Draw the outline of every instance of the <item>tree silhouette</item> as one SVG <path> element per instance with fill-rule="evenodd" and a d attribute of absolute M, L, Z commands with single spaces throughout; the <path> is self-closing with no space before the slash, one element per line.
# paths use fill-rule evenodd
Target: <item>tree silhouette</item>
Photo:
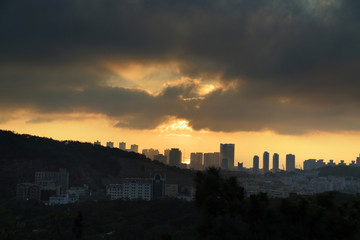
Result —
<path fill-rule="evenodd" d="M 74 235 L 76 239 L 80 239 L 82 238 L 83 228 L 83 217 L 81 212 L 79 211 L 75 219 L 74 220 L 73 226 L 72 228 L 72 232 Z"/>
<path fill-rule="evenodd" d="M 206 239 L 232 239 L 239 234 L 236 224 L 239 220 L 240 214 L 242 210 L 242 203 L 245 197 L 245 192 L 244 188 L 240 187 L 237 182 L 235 177 L 232 177 L 225 179 L 220 175 L 220 170 L 216 168 L 209 168 L 204 172 L 198 172 L 195 178 L 196 186 L 195 204 L 201 211 L 204 217 L 201 223 L 199 224 L 198 229 L 201 236 Z"/>

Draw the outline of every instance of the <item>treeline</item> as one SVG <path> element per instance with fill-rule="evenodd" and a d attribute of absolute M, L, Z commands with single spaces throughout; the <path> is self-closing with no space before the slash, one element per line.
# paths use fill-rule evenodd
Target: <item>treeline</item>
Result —
<path fill-rule="evenodd" d="M 195 226 L 199 220 L 199 215 L 192 203 L 179 200 L 167 200 L 163 201 L 116 201 L 88 202 L 79 204 L 52 206 L 46 206 L 35 201 L 18 202 L 4 201 L 0 202 L 0 239 L 4 240 L 8 239 L 15 240 L 34 239 L 45 240 L 84 239 L 88 240 L 103 239 L 141 240 L 142 239 L 174 239 L 172 240 L 193 239 L 196 235 Z"/>
<path fill-rule="evenodd" d="M 15 197 L 15 192 L 16 184 L 22 182 L 33 182 L 35 171 L 58 171 L 59 168 L 66 168 L 70 173 L 70 186 L 81 186 L 86 183 L 92 189 L 99 189 L 105 191 L 105 185 L 109 183 L 114 183 L 124 177 L 133 176 L 147 176 L 152 169 L 165 169 L 168 182 L 173 183 L 178 183 L 184 185 L 192 185 L 194 173 L 189 171 L 185 171 L 178 168 L 167 166 L 157 161 L 152 161 L 141 154 L 125 151 L 115 148 L 109 148 L 100 146 L 96 146 L 90 143 L 85 143 L 74 141 L 57 141 L 52 139 L 27 135 L 22 135 L 7 131 L 0 131 L 0 199 L 11 199 Z"/>
<path fill-rule="evenodd" d="M 360 197 L 356 196 L 331 192 L 308 196 L 292 195 L 288 198 L 280 199 L 269 199 L 265 193 L 261 193 L 247 197 L 243 188 L 239 185 L 234 177 L 224 178 L 219 174 L 219 170 L 211 168 L 204 172 L 198 172 L 195 179 L 197 188 L 195 202 L 187 202 L 179 200 L 148 201 L 119 201 L 87 202 L 78 204 L 57 206 L 45 206 L 39 203 L 31 201 L 23 202 L 0 202 L 0 239 L 132 239 L 141 240 L 153 239 L 166 240 L 183 239 L 230 240 L 234 239 L 257 240 L 286 240 L 290 239 L 303 240 L 313 239 L 348 240 L 360 239 Z"/>
<path fill-rule="evenodd" d="M 291 197 L 282 199 L 269 199 L 265 193 L 245 197 L 244 189 L 238 185 L 236 179 L 231 177 L 227 179 L 223 179 L 219 174 L 218 169 L 210 169 L 204 173 L 198 172 L 196 179 L 197 184 L 196 201 L 196 206 L 202 211 L 202 219 L 198 229 L 200 235 L 200 239 L 246 239 L 250 240 L 259 239 L 300 239 L 343 239 L 345 240 L 360 239 L 360 197 L 332 192 L 324 193 L 311 196 L 304 196 L 292 195 Z"/>

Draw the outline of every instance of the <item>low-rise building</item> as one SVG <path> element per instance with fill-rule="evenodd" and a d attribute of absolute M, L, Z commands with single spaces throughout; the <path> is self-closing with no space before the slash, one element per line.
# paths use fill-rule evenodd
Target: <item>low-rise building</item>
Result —
<path fill-rule="evenodd" d="M 56 186 L 59 186 L 61 193 L 61 194 L 65 194 L 67 191 L 69 187 L 69 172 L 65 169 L 61 168 L 58 172 L 46 171 L 35 172 L 35 184 L 39 185 L 43 188 L 47 188 L 47 187 L 52 189 Z"/>
<path fill-rule="evenodd" d="M 32 183 L 18 183 L 16 187 L 16 199 L 19 200 L 27 200 L 31 199 L 40 200 L 41 187 L 39 185 Z"/>
<path fill-rule="evenodd" d="M 124 198 L 123 197 L 123 184 L 110 184 L 106 186 L 106 193 L 109 197 L 110 195 L 110 200 L 115 200 Z"/>
<path fill-rule="evenodd" d="M 178 191 L 178 184 L 165 184 L 165 196 L 171 198 L 176 198 L 176 196 L 177 196 L 179 192 Z"/>
<path fill-rule="evenodd" d="M 51 196 L 49 199 L 49 205 L 57 205 L 66 204 L 75 203 L 79 201 L 79 196 L 76 194 L 72 194 L 66 193 L 61 195 Z"/>

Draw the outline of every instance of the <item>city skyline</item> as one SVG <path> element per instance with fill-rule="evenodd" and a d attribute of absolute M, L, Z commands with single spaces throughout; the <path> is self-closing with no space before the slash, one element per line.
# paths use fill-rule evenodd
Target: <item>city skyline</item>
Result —
<path fill-rule="evenodd" d="M 270 172 L 276 173 L 280 170 L 287 170 L 288 162 L 288 157 L 292 159 L 293 163 L 291 163 L 291 172 L 295 169 L 304 169 L 304 162 L 310 161 L 329 161 L 330 165 L 343 164 L 347 165 L 347 164 L 351 165 L 355 163 L 360 163 L 360 154 L 358 155 L 355 154 L 351 160 L 347 160 L 341 159 L 337 161 L 332 158 L 327 159 L 319 158 L 311 159 L 313 158 L 300 159 L 296 164 L 295 159 L 295 154 L 287 152 L 281 160 L 279 153 L 273 153 L 271 164 L 270 163 L 270 154 L 267 150 L 263 152 L 262 164 L 260 166 L 260 159 L 258 155 L 254 155 L 251 160 L 249 160 L 234 162 L 235 169 L 238 163 L 245 163 L 244 167 L 251 169 L 256 163 L 257 169 L 256 173 L 260 173 L 260 169 L 262 173 Z M 219 152 L 207 152 L 197 151 L 188 153 L 188 156 L 181 152 L 181 148 L 164 148 L 162 151 L 157 148 L 142 148 L 142 152 L 137 144 L 132 144 L 138 147 L 137 153 L 141 153 L 151 159 L 155 161 L 154 156 L 159 155 L 166 157 L 166 151 L 170 151 L 172 149 L 178 149 L 181 153 L 181 163 L 186 164 L 190 167 L 189 168 L 193 167 L 191 163 L 192 158 L 194 158 L 196 162 L 196 167 L 200 158 L 202 167 L 206 167 L 213 166 L 222 168 L 221 150 L 222 146 L 231 145 L 235 144 L 228 144 L 220 143 Z M 210 160 L 212 154 L 218 154 L 218 163 L 213 163 L 214 160 Z M 115 147 L 121 149 L 121 150 L 132 151 L 131 149 L 124 149 L 120 148 L 120 144 L 127 144 L 124 142 L 119 142 L 119 147 Z M 97 145 L 101 145 L 101 141 L 97 140 L 92 144 Z M 206 160 L 207 156 L 211 164 L 206 164 Z M 231 146 L 234 150 L 234 155 L 236 157 L 235 146 Z M 149 154 L 148 151 L 156 152 L 156 154 Z M 108 142 L 103 146 L 109 147 Z M 265 172 L 264 171 L 264 164 L 266 161 L 265 168 Z M 255 164 L 255 158 L 257 159 Z M 114 143 L 112 142 L 113 146 L 114 147 Z"/>
<path fill-rule="evenodd" d="M 359 64 L 360 60 L 358 25 L 360 16 L 354 9 L 360 9 L 360 3 L 355 1 L 326 0 L 252 1 L 163 1 L 149 2 L 144 0 L 76 2 L 69 0 L 58 2 L 39 0 L 36 5 L 22 1 L 10 1 L 2 5 L 2 22 L 3 36 L 0 40 L 0 129 L 64 140 L 93 142 L 97 139 L 103 143 L 120 140 L 137 144 L 145 149 L 179 147 L 188 158 L 190 152 L 213 152 L 220 142 L 231 142 L 237 146 L 234 162 L 243 162 L 247 166 L 251 166 L 253 156 L 266 150 L 284 156 L 289 151 L 294 152 L 299 159 L 329 159 L 351 161 L 359 150 L 360 132 Z"/>

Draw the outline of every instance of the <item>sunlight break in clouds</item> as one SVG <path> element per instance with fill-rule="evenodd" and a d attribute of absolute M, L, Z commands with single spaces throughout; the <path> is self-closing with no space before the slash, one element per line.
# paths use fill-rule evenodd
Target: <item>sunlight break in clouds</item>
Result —
<path fill-rule="evenodd" d="M 106 83 L 108 86 L 119 87 L 136 87 L 141 89 L 145 89 L 155 93 L 161 90 L 165 83 L 181 78 L 179 67 L 176 62 L 165 62 L 167 63 L 130 61 L 131 62 L 107 62 L 104 64 L 106 68 L 116 75 L 107 80 Z"/>
<path fill-rule="evenodd" d="M 189 122 L 188 120 L 182 119 L 176 119 L 172 118 L 172 119 L 165 123 L 164 123 L 158 127 L 158 130 L 162 133 L 167 133 L 172 134 L 172 132 L 191 132 L 193 131 L 191 127 L 188 126 Z"/>

